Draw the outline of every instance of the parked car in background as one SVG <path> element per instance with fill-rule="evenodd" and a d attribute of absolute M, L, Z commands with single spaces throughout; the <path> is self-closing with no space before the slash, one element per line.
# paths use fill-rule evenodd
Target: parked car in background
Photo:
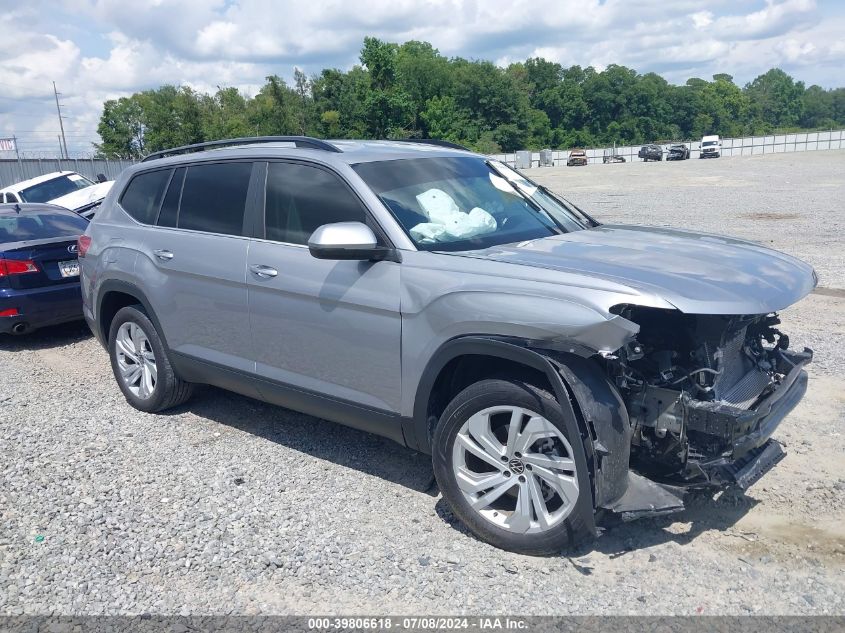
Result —
<path fill-rule="evenodd" d="M 722 148 L 722 143 L 720 137 L 717 135 L 702 136 L 699 158 L 707 158 L 720 157 Z"/>
<path fill-rule="evenodd" d="M 615 146 L 614 148 L 610 149 L 610 148 L 604 150 L 603 155 L 603 164 L 616 163 L 622 163 L 626 162 L 625 157 L 619 154 Z"/>
<path fill-rule="evenodd" d="M 567 160 L 567 166 L 586 166 L 588 163 L 588 158 L 585 150 L 581 149 L 575 149 L 571 151 Z"/>
<path fill-rule="evenodd" d="M 663 161 L 663 150 L 661 146 L 654 144 L 648 144 L 643 146 L 642 146 L 638 153 L 638 157 L 647 162 L 650 161 Z"/>
<path fill-rule="evenodd" d="M 87 217 L 91 217 L 112 186 L 114 181 L 109 181 L 101 174 L 96 183 L 78 173 L 70 171 L 61 171 L 46 174 L 0 189 L 0 203 L 50 203 L 75 211 Z"/>
<path fill-rule="evenodd" d="M 670 146 L 667 157 L 667 160 L 685 160 L 690 158 L 690 150 L 688 146 L 684 144 L 676 144 L 671 146 Z"/>
<path fill-rule="evenodd" d="M 564 199 L 498 161 L 459 148 L 398 141 L 325 141 L 303 137 L 223 140 L 161 152 L 124 171 L 79 243 L 84 317 L 108 353 L 117 385 L 133 408 L 158 413 L 188 400 L 194 383 L 206 383 L 382 435 L 430 455 L 440 491 L 457 517 L 478 537 L 504 549 L 531 554 L 557 553 L 577 540 L 594 537 L 602 515 L 628 519 L 682 511 L 684 490 L 752 485 L 785 455 L 771 435 L 805 393 L 811 350 L 792 351 L 775 314 L 810 293 L 818 281 L 811 265 L 753 242 L 661 227 L 603 225 Z"/>
<path fill-rule="evenodd" d="M 13 204 L 0 204 L 0 333 L 22 334 L 45 326 L 83 319 L 79 281 L 79 265 L 77 257 L 77 241 L 89 225 L 88 220 L 65 208 L 46 204 L 17 203 Z"/>

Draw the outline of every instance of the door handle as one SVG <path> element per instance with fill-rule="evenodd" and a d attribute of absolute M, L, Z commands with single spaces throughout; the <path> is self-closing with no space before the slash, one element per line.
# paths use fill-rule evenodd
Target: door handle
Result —
<path fill-rule="evenodd" d="M 155 250 L 154 249 L 153 253 L 159 260 L 164 261 L 168 261 L 173 259 L 174 255 L 171 251 L 163 249 Z"/>
<path fill-rule="evenodd" d="M 250 265 L 250 271 L 259 277 L 264 278 L 272 278 L 278 276 L 278 271 L 274 268 L 269 266 L 263 265 Z"/>

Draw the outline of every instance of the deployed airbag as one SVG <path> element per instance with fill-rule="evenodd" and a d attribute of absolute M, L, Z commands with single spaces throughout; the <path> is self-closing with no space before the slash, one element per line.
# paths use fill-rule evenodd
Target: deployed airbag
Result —
<path fill-rule="evenodd" d="M 496 231 L 497 225 L 495 218 L 485 210 L 478 207 L 471 209 L 469 213 L 462 212 L 452 197 L 440 189 L 432 188 L 416 196 L 419 205 L 431 221 L 418 224 L 410 230 L 411 236 L 418 241 L 430 243 L 434 242 L 465 239 Z"/>

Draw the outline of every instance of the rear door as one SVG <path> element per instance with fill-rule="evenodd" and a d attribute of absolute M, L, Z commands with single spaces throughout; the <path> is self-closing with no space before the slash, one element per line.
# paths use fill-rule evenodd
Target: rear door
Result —
<path fill-rule="evenodd" d="M 193 164 L 171 170 L 166 187 L 157 204 L 156 226 L 148 228 L 139 246 L 140 253 L 135 266 L 135 277 L 141 282 L 163 328 L 168 345 L 175 352 L 222 367 L 252 372 L 255 366 L 249 334 L 245 272 L 249 240 L 245 235 L 245 212 L 254 164 L 248 161 Z M 131 192 L 131 184 L 123 198 Z"/>
<path fill-rule="evenodd" d="M 258 375 L 270 381 L 371 408 L 394 413 L 400 411 L 400 354 L 401 332 L 400 309 L 400 265 L 394 262 L 341 261 L 321 260 L 311 256 L 306 243 L 312 232 L 323 224 L 346 221 L 367 222 L 379 236 L 380 232 L 360 199 L 334 171 L 312 164 L 279 161 L 267 163 L 264 221 L 249 249 L 247 281 L 249 289 L 250 321 Z M 258 385 L 265 397 L 273 401 L 272 387 L 265 382 Z"/>

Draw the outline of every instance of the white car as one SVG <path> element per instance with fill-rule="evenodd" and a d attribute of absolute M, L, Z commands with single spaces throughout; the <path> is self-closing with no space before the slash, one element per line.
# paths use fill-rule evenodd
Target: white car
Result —
<path fill-rule="evenodd" d="M 720 137 L 717 135 L 709 135 L 707 136 L 703 136 L 701 141 L 699 158 L 721 157 L 722 143 Z"/>
<path fill-rule="evenodd" d="M 91 216 L 111 188 L 114 181 L 102 181 L 96 183 L 75 172 L 69 171 L 60 171 L 46 174 L 0 189 L 0 203 L 52 203 L 75 211 L 87 217 Z"/>

